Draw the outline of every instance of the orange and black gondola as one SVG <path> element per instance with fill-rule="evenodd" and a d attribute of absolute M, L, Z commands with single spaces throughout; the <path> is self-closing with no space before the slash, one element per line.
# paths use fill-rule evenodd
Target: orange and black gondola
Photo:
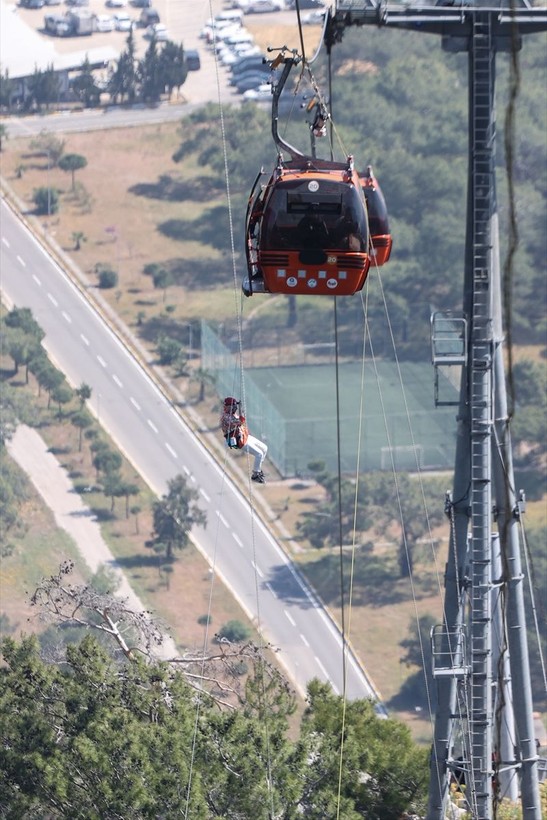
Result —
<path fill-rule="evenodd" d="M 336 162 L 305 155 L 286 142 L 278 133 L 278 100 L 292 67 L 297 63 L 294 57 L 279 57 L 272 64 L 272 69 L 284 63 L 282 75 L 273 92 L 272 113 L 273 138 L 279 150 L 277 165 L 265 187 L 260 185 L 262 172 L 258 175 L 250 195 L 246 221 L 246 256 L 248 272 L 241 287 L 246 296 L 258 293 L 306 294 L 311 295 L 353 295 L 363 288 L 373 257 L 378 265 L 385 264 L 392 250 L 384 198 L 370 167 L 362 174 L 357 173 L 351 156 L 344 162 Z M 284 160 L 282 151 L 291 155 L 291 160 Z"/>
<path fill-rule="evenodd" d="M 304 157 L 286 162 L 280 161 L 267 185 L 252 201 L 248 212 L 246 246 L 249 277 L 244 284 L 244 293 L 261 292 L 294 294 L 351 295 L 362 289 L 370 266 L 369 241 L 366 206 L 362 187 L 350 157 L 346 163 L 331 162 L 308 157 Z"/>

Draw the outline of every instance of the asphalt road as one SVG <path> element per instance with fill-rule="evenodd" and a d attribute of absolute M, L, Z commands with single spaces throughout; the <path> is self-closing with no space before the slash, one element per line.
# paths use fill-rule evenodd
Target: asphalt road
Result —
<path fill-rule="evenodd" d="M 192 533 L 195 543 L 259 629 L 266 640 L 279 649 L 278 658 L 301 693 L 312 676 L 331 683 L 335 692 L 343 692 L 343 648 L 339 631 L 255 512 L 249 494 L 261 491 L 251 484 L 239 490 L 137 361 L 115 335 L 78 287 L 72 282 L 3 200 L 0 212 L 1 238 L 0 246 L 1 290 L 13 305 L 29 307 L 46 334 L 45 345 L 51 357 L 75 387 L 86 381 L 92 388 L 91 408 L 130 461 L 159 496 L 165 492 L 168 479 L 182 473 L 200 494 L 200 502 L 208 517 L 208 526 Z M 346 693 L 350 699 L 373 696 L 373 689 L 352 654 L 348 652 Z"/>

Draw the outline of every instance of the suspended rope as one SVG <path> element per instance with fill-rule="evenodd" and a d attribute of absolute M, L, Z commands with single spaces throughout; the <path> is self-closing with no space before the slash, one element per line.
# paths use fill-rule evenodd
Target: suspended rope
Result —
<path fill-rule="evenodd" d="M 356 535 L 358 528 L 358 515 L 360 480 L 361 451 L 363 430 L 365 385 L 366 341 L 366 329 L 368 317 L 368 281 L 366 285 L 366 297 L 364 302 L 360 389 L 360 395 L 359 418 L 357 436 L 357 451 L 355 473 L 355 487 L 353 508 L 351 557 L 348 598 L 347 640 L 344 641 L 343 664 L 344 683 L 346 681 L 349 646 L 351 638 L 351 625 L 356 553 Z M 342 783 L 344 752 L 344 743 L 346 732 L 347 700 L 347 694 L 344 688 L 342 708 L 341 735 L 338 778 L 337 809 L 336 820 L 339 820 L 342 792 Z"/>
<path fill-rule="evenodd" d="M 219 118 L 223 155 L 231 253 L 234 300 L 234 307 L 237 325 L 238 347 L 239 393 L 241 397 L 242 406 L 246 408 L 246 401 L 243 354 L 242 298 L 239 286 L 236 260 L 234 223 L 231 197 L 227 142 L 222 98 L 215 26 L 213 24 L 213 48 L 215 56 L 215 74 L 219 107 Z M 263 706 L 260 718 L 265 732 L 266 764 L 266 781 L 269 806 L 269 817 L 274 818 L 274 803 L 272 785 L 271 751 L 268 708 L 265 699 L 266 692 L 264 654 L 265 646 L 262 636 L 254 522 L 255 514 L 253 502 L 252 484 L 249 478 L 249 496 L 252 548 L 257 619 L 257 629 L 259 637 L 259 653 L 260 663 L 258 672 L 260 681 Z M 191 790 L 202 698 L 198 693 L 194 726 L 184 818 L 189 816 L 191 797 Z M 220 517 L 219 515 L 215 537 L 211 582 L 209 590 L 207 620 L 205 631 L 203 658 L 205 658 L 209 635 L 209 626 L 216 571 L 217 548 L 219 537 Z M 221 494 L 221 503 L 224 496 L 228 454 L 226 449 L 224 460 Z M 209 13 L 213 21 L 212 0 L 209 0 Z M 250 456 L 247 452 L 247 468 L 250 476 L 249 463 Z M 204 673 L 204 660 L 201 672 Z"/>
<path fill-rule="evenodd" d="M 512 293 L 514 273 L 514 259 L 518 249 L 519 239 L 516 209 L 514 170 L 514 157 L 516 116 L 516 103 L 519 95 L 521 82 L 519 58 L 519 34 L 517 22 L 513 22 L 511 29 L 511 41 L 509 83 L 509 97 L 505 113 L 504 136 L 506 175 L 508 190 L 508 210 L 509 214 L 508 237 L 508 248 L 503 273 L 504 320 L 507 343 L 508 383 L 510 400 L 509 405 L 509 418 L 513 416 L 515 404 L 515 395 L 513 375 L 512 312 Z M 511 8 L 513 15 L 516 10 L 515 0 L 511 0 Z"/>
<path fill-rule="evenodd" d="M 522 517 L 519 517 L 520 528 L 524 550 L 526 569 L 528 580 L 532 615 L 534 623 L 534 628 L 538 649 L 543 681 L 544 690 L 547 694 L 547 676 L 545 659 L 542 646 L 535 592 L 537 585 L 535 581 L 535 575 L 532 556 L 529 547 Z"/>

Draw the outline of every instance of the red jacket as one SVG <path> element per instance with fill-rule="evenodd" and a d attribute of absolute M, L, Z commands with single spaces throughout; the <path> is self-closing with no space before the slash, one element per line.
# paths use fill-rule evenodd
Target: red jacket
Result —
<path fill-rule="evenodd" d="M 224 437 L 227 442 L 229 447 L 239 449 L 244 447 L 248 438 L 248 431 L 245 416 L 236 412 L 224 411 L 220 418 L 220 424 Z"/>

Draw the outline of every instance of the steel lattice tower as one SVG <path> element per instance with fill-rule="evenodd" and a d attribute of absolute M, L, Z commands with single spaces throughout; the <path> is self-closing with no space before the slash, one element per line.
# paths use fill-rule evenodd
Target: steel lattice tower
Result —
<path fill-rule="evenodd" d="M 526 0 L 516 0 L 511 6 L 504 0 L 495 8 L 483 0 L 465 5 L 406 7 L 355 0 L 339 0 L 326 28 L 326 43 L 330 49 L 348 26 L 375 25 L 441 35 L 444 50 L 468 53 L 468 180 L 463 305 L 461 318 L 437 316 L 432 319 L 433 365 L 462 365 L 453 492 L 447 498 L 446 508 L 451 520 L 450 544 L 445 583 L 445 621 L 433 632 L 432 645 L 438 691 L 427 820 L 444 820 L 451 773 L 456 770 L 464 775 L 473 820 L 491 820 L 493 813 L 493 770 L 503 770 L 508 796 L 520 796 L 524 820 L 541 820 L 537 759 L 535 742 L 518 527 L 521 504 L 515 496 L 504 371 L 498 224 L 495 171 L 496 131 L 495 104 L 496 52 L 520 50 L 523 34 L 547 30 L 547 9 L 531 8 Z M 504 721 L 514 726 L 513 741 L 501 736 L 497 727 L 493 669 L 501 662 L 509 689 L 512 682 L 514 715 L 507 703 Z M 453 745 L 458 725 L 465 724 L 463 754 L 455 760 Z M 502 587 L 506 605 L 501 622 L 496 603 Z M 500 633 L 507 637 L 508 653 L 499 650 Z M 492 529 L 496 510 L 497 533 Z"/>

